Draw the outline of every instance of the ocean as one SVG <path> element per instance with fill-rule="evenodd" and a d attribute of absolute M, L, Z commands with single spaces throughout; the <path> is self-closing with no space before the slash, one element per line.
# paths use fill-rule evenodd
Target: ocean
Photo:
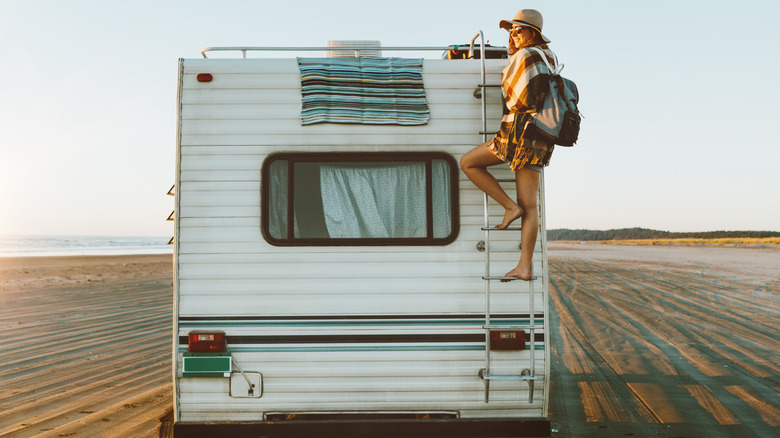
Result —
<path fill-rule="evenodd" d="M 158 254 L 172 254 L 173 246 L 167 244 L 171 237 L 133 236 L 67 236 L 39 235 L 37 236 L 0 236 L 0 257 L 29 257 L 52 256 L 109 255 Z"/>

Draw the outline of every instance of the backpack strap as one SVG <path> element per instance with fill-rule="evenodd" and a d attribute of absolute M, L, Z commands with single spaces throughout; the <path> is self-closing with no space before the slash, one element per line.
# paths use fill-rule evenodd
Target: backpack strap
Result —
<path fill-rule="evenodd" d="M 547 67 L 550 74 L 554 76 L 558 76 L 563 69 L 564 65 L 558 63 L 557 55 L 553 52 L 552 52 L 554 60 L 554 64 L 557 65 L 555 69 L 552 68 L 549 62 L 545 53 L 540 49 L 536 47 L 527 47 L 527 49 L 532 50 L 538 53 L 541 57 Z"/>

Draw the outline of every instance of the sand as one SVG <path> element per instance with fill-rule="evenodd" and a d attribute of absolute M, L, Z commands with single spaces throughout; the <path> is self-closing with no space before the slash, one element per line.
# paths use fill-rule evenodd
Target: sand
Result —
<path fill-rule="evenodd" d="M 747 248 L 622 246 L 610 245 L 566 245 L 555 243 L 549 245 L 552 348 L 552 386 L 549 411 L 556 437 L 780 437 L 780 250 Z"/>
<path fill-rule="evenodd" d="M 619 437 L 780 436 L 780 251 L 754 248 L 672 247 L 554 244 L 550 243 L 550 336 L 552 341 L 550 415 L 555 437 Z M 171 369 L 172 313 L 171 256 L 147 256 L 28 258 L 0 259 L 0 332 L 4 337 L 0 350 L 0 436 L 27 437 L 158 437 L 162 417 L 169 419 L 172 403 Z"/>
<path fill-rule="evenodd" d="M 150 437 L 157 436 L 161 417 L 171 410 L 172 402 L 171 366 L 172 318 L 172 258 L 169 254 L 148 256 L 9 258 L 0 260 L 0 332 L 4 338 L 0 350 L 0 436 L 35 437 Z"/>
<path fill-rule="evenodd" d="M 0 258 L 0 292 L 39 289 L 55 287 L 75 286 L 86 283 L 126 282 L 153 279 L 172 280 L 172 255 L 136 255 L 131 256 L 89 256 Z"/>

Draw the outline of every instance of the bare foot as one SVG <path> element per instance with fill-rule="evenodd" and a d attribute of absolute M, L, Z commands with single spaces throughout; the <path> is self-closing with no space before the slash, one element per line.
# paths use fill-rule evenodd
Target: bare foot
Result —
<path fill-rule="evenodd" d="M 522 280 L 529 281 L 532 277 L 532 270 L 530 266 L 527 268 L 521 268 L 518 264 L 518 266 L 504 275 L 507 277 L 514 277 Z M 500 280 L 503 282 L 509 281 L 511 280 Z"/>
<path fill-rule="evenodd" d="M 512 222 L 521 217 L 524 213 L 523 209 L 517 205 L 510 209 L 506 209 L 502 224 L 496 226 L 497 229 L 506 229 Z"/>

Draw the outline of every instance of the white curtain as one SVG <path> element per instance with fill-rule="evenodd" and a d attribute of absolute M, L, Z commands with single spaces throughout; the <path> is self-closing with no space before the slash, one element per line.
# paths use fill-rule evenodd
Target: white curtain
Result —
<path fill-rule="evenodd" d="M 420 162 L 376 165 L 358 164 L 322 165 L 320 172 L 320 181 L 326 225 L 330 238 L 403 238 L 426 237 L 425 164 Z"/>
<path fill-rule="evenodd" d="M 433 210 L 434 238 L 444 238 L 449 236 L 452 231 L 452 214 L 450 177 L 449 172 L 450 168 L 446 161 L 441 159 L 436 159 L 432 161 L 432 178 Z"/>
<path fill-rule="evenodd" d="M 265 183 L 270 183 L 269 196 L 269 206 L 268 210 L 269 218 L 269 231 L 271 236 L 278 239 L 288 239 L 288 220 L 287 216 L 288 212 L 288 160 L 278 160 L 271 163 L 269 170 L 270 181 Z M 296 220 L 294 223 L 294 231 L 297 236 L 298 233 L 298 225 Z"/>
<path fill-rule="evenodd" d="M 269 222 L 269 232 L 272 237 L 279 239 L 283 239 L 287 237 L 287 185 L 288 163 L 286 160 L 279 160 L 271 163 L 269 170 L 269 174 L 270 181 L 263 182 L 269 185 L 269 204 L 268 208 Z"/>

